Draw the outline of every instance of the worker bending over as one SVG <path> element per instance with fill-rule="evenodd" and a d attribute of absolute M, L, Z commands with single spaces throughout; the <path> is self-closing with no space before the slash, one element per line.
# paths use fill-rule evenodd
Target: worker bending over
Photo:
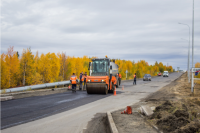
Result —
<path fill-rule="evenodd" d="M 75 91 L 76 93 L 76 85 L 78 81 L 76 76 L 74 72 L 70 79 L 70 81 L 72 85 L 72 91 Z"/>

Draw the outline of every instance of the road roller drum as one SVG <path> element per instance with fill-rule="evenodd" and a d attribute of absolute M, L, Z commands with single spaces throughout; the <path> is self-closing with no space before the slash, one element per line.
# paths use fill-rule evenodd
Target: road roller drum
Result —
<path fill-rule="evenodd" d="M 87 93 L 90 94 L 107 94 L 108 93 L 108 89 L 106 84 L 104 83 L 87 83 L 86 85 Z"/>

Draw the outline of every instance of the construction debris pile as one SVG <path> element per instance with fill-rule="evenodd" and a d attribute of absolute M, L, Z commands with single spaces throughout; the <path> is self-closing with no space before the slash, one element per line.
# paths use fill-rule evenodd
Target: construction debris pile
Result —
<path fill-rule="evenodd" d="M 161 130 L 165 133 L 189 133 L 200 132 L 200 114 L 196 112 L 200 109 L 199 107 L 195 107 L 195 105 L 191 103 L 186 105 L 186 104 L 179 102 L 173 102 L 167 101 L 162 104 L 156 107 L 153 114 L 147 117 L 149 122 L 151 122 L 151 124 L 155 125 Z"/>

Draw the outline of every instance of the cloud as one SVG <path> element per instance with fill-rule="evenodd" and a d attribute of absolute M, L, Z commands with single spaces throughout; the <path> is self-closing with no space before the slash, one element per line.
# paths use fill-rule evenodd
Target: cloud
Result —
<path fill-rule="evenodd" d="M 1 17 L 2 21 L 1 22 L 2 31 L 1 40 L 1 52 L 6 52 L 9 45 L 14 46 L 16 51 L 22 52 L 23 48 L 31 47 L 34 54 L 37 50 L 39 53 L 56 52 L 65 52 L 70 56 L 81 56 L 85 55 L 103 57 L 107 55 L 112 58 L 117 58 L 136 61 L 144 59 L 152 65 L 155 61 L 167 63 L 175 67 L 179 66 L 183 69 L 186 69 L 185 63 L 187 60 L 188 42 L 180 39 L 183 38 L 189 41 L 188 31 L 189 31 L 187 26 L 178 24 L 178 22 L 188 24 L 192 30 L 192 1 L 188 0 L 183 1 L 181 0 L 174 1 L 170 0 L 152 0 L 148 1 L 144 0 L 136 1 L 129 0 L 125 1 L 113 0 L 108 1 L 104 0 L 99 1 L 91 0 L 82 1 L 78 0 L 59 0 L 55 1 L 41 0 L 31 0 L 27 1 L 19 0 L 3 0 L 1 6 L 2 10 Z M 199 49 L 200 47 L 200 22 L 200 2 L 195 0 L 195 28 L 194 32 L 195 56 L 194 62 L 199 61 L 200 53 Z"/>

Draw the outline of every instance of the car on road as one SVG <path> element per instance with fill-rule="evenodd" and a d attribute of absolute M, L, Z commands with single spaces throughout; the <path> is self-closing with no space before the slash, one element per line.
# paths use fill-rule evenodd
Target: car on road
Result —
<path fill-rule="evenodd" d="M 162 75 L 160 71 L 158 74 L 158 76 L 161 76 Z"/>
<path fill-rule="evenodd" d="M 149 74 L 145 74 L 143 78 L 143 81 L 151 81 L 151 75 Z"/>
<path fill-rule="evenodd" d="M 168 71 L 164 71 L 163 76 L 164 77 L 168 77 L 169 75 Z"/>

